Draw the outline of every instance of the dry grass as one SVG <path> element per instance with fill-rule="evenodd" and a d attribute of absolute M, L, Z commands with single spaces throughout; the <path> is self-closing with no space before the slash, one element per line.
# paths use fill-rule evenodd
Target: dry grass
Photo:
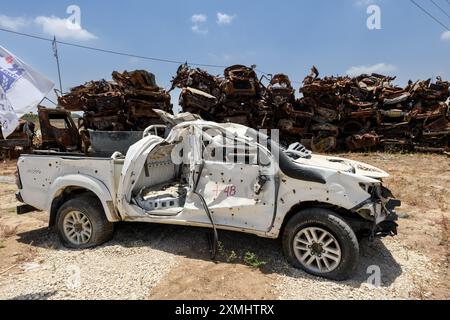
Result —
<path fill-rule="evenodd" d="M 436 269 L 440 269 L 440 282 L 427 284 L 417 292 L 418 298 L 424 298 L 424 292 L 433 292 L 433 298 L 448 298 L 450 290 L 450 274 L 448 270 L 450 264 L 450 157 L 443 155 L 411 154 L 392 154 L 378 153 L 366 154 L 349 153 L 340 156 L 368 163 L 387 171 L 391 176 L 385 179 L 384 183 L 403 204 L 399 209 L 399 233 L 396 238 L 407 248 L 424 254 L 432 261 Z"/>
<path fill-rule="evenodd" d="M 444 212 L 448 211 L 450 206 L 450 157 L 442 155 L 414 154 L 397 154 L 375 153 L 368 154 L 362 153 L 348 153 L 341 156 L 368 163 L 387 171 L 391 176 L 385 180 L 385 183 L 393 192 L 395 196 L 402 200 L 403 203 L 409 206 L 421 208 L 425 211 L 432 209 L 440 210 Z"/>

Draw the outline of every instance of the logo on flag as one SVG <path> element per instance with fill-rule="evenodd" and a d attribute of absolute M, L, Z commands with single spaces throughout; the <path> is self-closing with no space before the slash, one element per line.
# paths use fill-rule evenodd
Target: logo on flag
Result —
<path fill-rule="evenodd" d="M 13 57 L 8 55 L 9 56 L 4 57 L 0 51 L 0 84 L 5 92 L 9 91 L 15 82 L 24 74 L 25 70 L 15 63 Z"/>
<path fill-rule="evenodd" d="M 53 87 L 53 83 L 44 76 L 35 70 L 30 66 L 4 48 L 0 46 L 0 124 L 3 136 L 5 138 L 14 131 L 18 124 L 18 118 L 24 114 L 33 111 L 36 107 L 44 98 Z"/>

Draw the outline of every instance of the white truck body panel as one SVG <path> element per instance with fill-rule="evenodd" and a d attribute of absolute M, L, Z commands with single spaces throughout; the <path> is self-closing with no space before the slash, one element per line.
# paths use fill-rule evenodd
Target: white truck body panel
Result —
<path fill-rule="evenodd" d="M 121 167 L 120 163 L 114 164 L 114 159 L 102 158 L 91 158 L 47 156 L 41 155 L 28 155 L 19 158 L 18 163 L 18 168 L 21 175 L 22 190 L 21 195 L 24 202 L 38 209 L 50 212 L 51 206 L 53 201 L 62 191 L 68 187 L 80 187 L 95 193 L 102 203 L 105 213 L 110 221 L 120 221 L 114 209 L 115 196 L 116 194 L 115 190 L 114 171 Z"/>

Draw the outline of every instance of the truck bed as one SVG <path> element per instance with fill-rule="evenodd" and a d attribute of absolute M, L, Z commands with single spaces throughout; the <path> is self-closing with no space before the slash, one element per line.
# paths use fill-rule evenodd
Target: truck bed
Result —
<path fill-rule="evenodd" d="M 78 179 L 84 177 L 98 181 L 108 189 L 114 199 L 117 184 L 123 164 L 123 160 L 118 160 L 110 158 L 105 158 L 81 156 L 65 153 L 55 153 L 51 152 L 47 154 L 38 154 L 22 155 L 18 160 L 18 169 L 20 178 L 19 187 L 19 193 L 22 200 L 26 203 L 40 210 L 48 210 L 51 204 L 47 203 L 50 194 L 55 194 L 59 192 L 58 186 L 62 184 L 62 180 L 70 181 L 72 179 Z"/>

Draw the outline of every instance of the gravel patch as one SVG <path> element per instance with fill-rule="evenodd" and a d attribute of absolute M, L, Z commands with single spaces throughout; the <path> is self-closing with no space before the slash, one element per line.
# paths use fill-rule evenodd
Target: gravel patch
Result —
<path fill-rule="evenodd" d="M 209 230 L 171 226 L 131 223 L 119 225 L 112 241 L 100 247 L 88 250 L 68 250 L 61 246 L 54 233 L 44 228 L 21 236 L 21 241 L 25 243 L 32 242 L 37 251 L 36 259 L 0 276 L 0 299 L 147 299 L 171 272 L 187 272 L 181 267 L 185 258 L 194 259 L 199 266 L 190 272 L 190 278 L 208 278 L 214 282 L 214 276 L 209 276 L 207 270 L 212 269 L 209 258 L 207 237 Z M 281 253 L 281 242 L 233 232 L 220 231 L 219 236 L 222 244 L 217 264 L 221 264 L 223 275 L 230 270 L 247 270 L 242 268 L 234 268 L 234 264 L 247 265 L 243 258 L 248 251 L 257 255 L 257 259 L 265 263 L 260 270 L 249 271 L 249 277 L 263 277 L 271 297 L 283 299 L 432 299 L 433 295 L 424 289 L 431 283 L 439 283 L 442 270 L 437 269 L 426 256 L 408 248 L 395 238 L 376 239 L 372 244 L 364 240 L 360 246 L 360 265 L 355 276 L 351 280 L 340 282 L 332 281 L 310 275 L 289 265 Z M 381 286 L 377 287 L 367 282 L 370 275 L 367 271 L 369 266 L 379 266 Z M 251 288 L 228 283 L 236 297 L 244 296 Z M 206 286 L 193 282 L 192 287 L 201 298 L 207 290 Z M 164 288 L 164 293 L 170 293 L 180 287 L 176 280 L 172 287 Z M 233 262 L 227 262 L 232 253 L 237 257 Z M 218 296 L 210 292 L 209 297 Z"/>
<path fill-rule="evenodd" d="M 49 232 L 45 232 L 38 241 L 37 246 L 46 242 L 51 247 L 38 247 L 35 260 L 18 266 L 19 272 L 12 272 L 0 276 L 0 299 L 145 299 L 151 290 L 161 278 L 165 276 L 177 263 L 177 256 L 164 248 L 168 243 L 161 243 L 167 229 L 160 234 L 156 228 L 138 226 L 137 231 L 130 225 L 117 232 L 113 241 L 99 247 L 87 250 L 69 250 L 61 247 L 55 236 Z"/>
<path fill-rule="evenodd" d="M 281 241 L 259 238 L 255 236 L 229 232 L 219 231 L 219 237 L 222 244 L 222 249 L 218 259 L 220 264 L 228 265 L 231 270 L 234 263 L 247 265 L 243 258 L 246 252 L 253 252 L 264 265 L 248 276 L 270 278 L 268 291 L 277 299 L 324 300 L 348 299 L 352 300 L 389 299 L 434 299 L 433 293 L 428 291 L 432 284 L 440 284 L 443 280 L 442 275 L 443 269 L 433 263 L 429 257 L 417 251 L 407 247 L 399 238 L 391 237 L 376 239 L 372 242 L 364 240 L 360 243 L 360 255 L 359 266 L 355 274 L 350 280 L 339 282 L 313 276 L 292 267 L 286 260 L 281 251 Z M 193 232 L 191 236 L 184 238 L 190 242 L 198 242 L 200 234 Z M 237 297 L 244 297 L 238 285 L 230 283 Z M 230 257 L 232 251 L 238 258 L 232 263 L 227 263 L 227 257 Z M 379 286 L 375 279 L 377 268 L 379 268 Z M 246 289 L 251 291 L 253 286 L 249 285 Z M 198 268 L 191 273 L 196 274 Z M 199 288 L 200 292 L 205 289 Z"/>
<path fill-rule="evenodd" d="M 302 271 L 293 268 L 285 263 L 278 263 L 274 267 L 278 274 L 275 283 L 275 289 L 279 294 L 279 299 L 382 299 L 424 299 L 432 297 L 431 293 L 423 290 L 424 284 L 434 281 L 438 281 L 440 271 L 435 269 L 428 258 L 401 245 L 398 240 L 387 238 L 370 243 L 364 242 L 360 247 L 360 265 L 354 278 L 347 281 L 339 282 L 326 280 L 309 275 Z M 370 277 L 375 274 L 373 266 L 379 267 L 380 281 L 379 285 Z"/>
<path fill-rule="evenodd" d="M 15 177 L 11 176 L 4 176 L 0 175 L 0 183 L 5 184 L 15 184 Z"/>

